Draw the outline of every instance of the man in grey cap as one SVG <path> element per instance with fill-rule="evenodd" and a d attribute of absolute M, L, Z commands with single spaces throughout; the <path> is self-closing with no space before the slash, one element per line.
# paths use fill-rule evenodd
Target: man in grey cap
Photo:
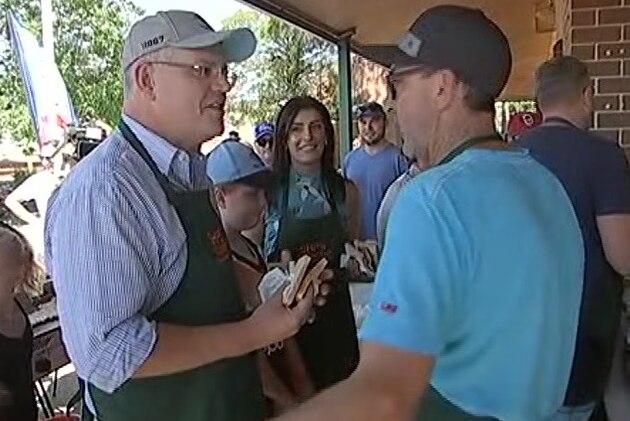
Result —
<path fill-rule="evenodd" d="M 414 23 L 398 46 L 387 50 L 386 63 L 392 65 L 390 76 L 401 130 L 416 159 L 427 159 L 428 169 L 408 182 L 393 206 L 369 311 L 361 331 L 361 361 L 353 376 L 281 419 L 307 421 L 315 420 L 530 421 L 554 421 L 568 383 L 575 343 L 582 285 L 583 255 L 580 229 L 568 197 L 560 182 L 523 150 L 505 143 L 495 131 L 493 117 L 494 103 L 507 82 L 511 66 L 510 48 L 503 32 L 479 10 L 455 6 L 440 6 L 426 10 Z"/>
<path fill-rule="evenodd" d="M 97 419 L 123 421 L 183 419 L 189 421 L 257 421 L 263 419 L 263 398 L 253 351 L 295 334 L 311 311 L 312 296 L 290 309 L 284 307 L 279 296 L 264 303 L 248 318 L 234 277 L 229 245 L 220 221 L 209 202 L 209 182 L 205 173 L 205 160 L 198 150 L 204 142 L 223 133 L 226 93 L 233 87 L 226 65 L 247 59 L 255 50 L 256 40 L 251 30 L 215 31 L 197 14 L 184 11 L 169 11 L 146 17 L 133 25 L 124 44 L 123 66 L 125 83 L 123 115 L 117 130 L 78 165 L 50 200 L 45 229 L 47 263 L 57 292 L 59 313 L 66 348 L 86 388 L 85 401 Z"/>

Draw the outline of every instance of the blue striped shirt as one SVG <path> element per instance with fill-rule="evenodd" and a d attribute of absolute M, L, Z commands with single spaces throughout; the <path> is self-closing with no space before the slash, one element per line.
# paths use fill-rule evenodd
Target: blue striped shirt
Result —
<path fill-rule="evenodd" d="M 178 217 L 151 170 L 119 132 L 115 132 L 77 165 L 50 199 L 45 224 L 46 261 L 58 296 L 58 308 L 64 343 L 80 378 L 107 392 L 114 391 L 133 375 L 149 356 L 157 340 L 155 323 L 148 319 L 176 290 L 184 273 L 187 259 L 186 237 Z M 161 171 L 177 190 L 198 190 L 211 187 L 205 173 L 205 159 L 201 154 L 193 155 L 179 149 L 127 116 L 122 117 L 137 136 Z"/>

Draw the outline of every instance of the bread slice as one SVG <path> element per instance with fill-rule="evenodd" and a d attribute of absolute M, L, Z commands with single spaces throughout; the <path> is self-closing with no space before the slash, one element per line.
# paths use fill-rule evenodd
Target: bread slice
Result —
<path fill-rule="evenodd" d="M 304 255 L 296 262 L 294 266 L 294 270 L 290 273 L 291 279 L 289 286 L 284 290 L 283 295 L 283 302 L 285 306 L 291 306 L 294 302 L 298 291 L 305 277 L 306 271 L 310 263 L 311 259 L 308 255 Z"/>
<path fill-rule="evenodd" d="M 317 293 L 319 289 L 319 284 L 321 283 L 319 278 L 326 267 L 328 263 L 327 258 L 322 258 L 306 275 L 297 293 L 297 300 L 301 300 L 305 297 L 309 287 L 310 287 L 312 283 Z"/>
<path fill-rule="evenodd" d="M 355 249 L 359 251 L 360 258 L 358 259 L 364 268 L 371 273 L 375 273 L 378 263 L 378 248 L 376 243 L 369 241 L 363 241 L 355 240 L 354 245 Z"/>

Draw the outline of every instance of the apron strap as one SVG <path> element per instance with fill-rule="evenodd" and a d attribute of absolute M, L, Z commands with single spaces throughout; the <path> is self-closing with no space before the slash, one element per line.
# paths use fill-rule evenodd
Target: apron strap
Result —
<path fill-rule="evenodd" d="M 170 203 L 173 203 L 173 198 L 174 194 L 169 182 L 165 175 L 159 170 L 154 160 L 152 159 L 147 150 L 124 120 L 121 119 L 119 123 L 118 128 L 123 136 L 123 137 L 149 167 L 159 183 Z"/>

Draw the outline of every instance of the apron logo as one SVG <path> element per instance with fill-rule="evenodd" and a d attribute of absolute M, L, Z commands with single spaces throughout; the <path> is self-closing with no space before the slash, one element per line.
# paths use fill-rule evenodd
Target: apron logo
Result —
<path fill-rule="evenodd" d="M 214 252 L 217 257 L 220 261 L 225 261 L 231 257 L 231 251 L 228 240 L 224 231 L 221 227 L 219 227 L 213 231 L 209 231 L 207 234 L 207 237 Z"/>
<path fill-rule="evenodd" d="M 398 306 L 392 303 L 382 302 L 380 305 L 380 310 L 384 312 L 390 314 L 394 314 L 398 311 Z"/>
<path fill-rule="evenodd" d="M 298 248 L 298 257 L 305 255 L 311 256 L 311 261 L 316 262 L 320 261 L 322 258 L 326 258 L 330 261 L 329 249 L 325 243 L 321 242 L 317 242 L 313 243 L 308 243 L 303 245 Z"/>

